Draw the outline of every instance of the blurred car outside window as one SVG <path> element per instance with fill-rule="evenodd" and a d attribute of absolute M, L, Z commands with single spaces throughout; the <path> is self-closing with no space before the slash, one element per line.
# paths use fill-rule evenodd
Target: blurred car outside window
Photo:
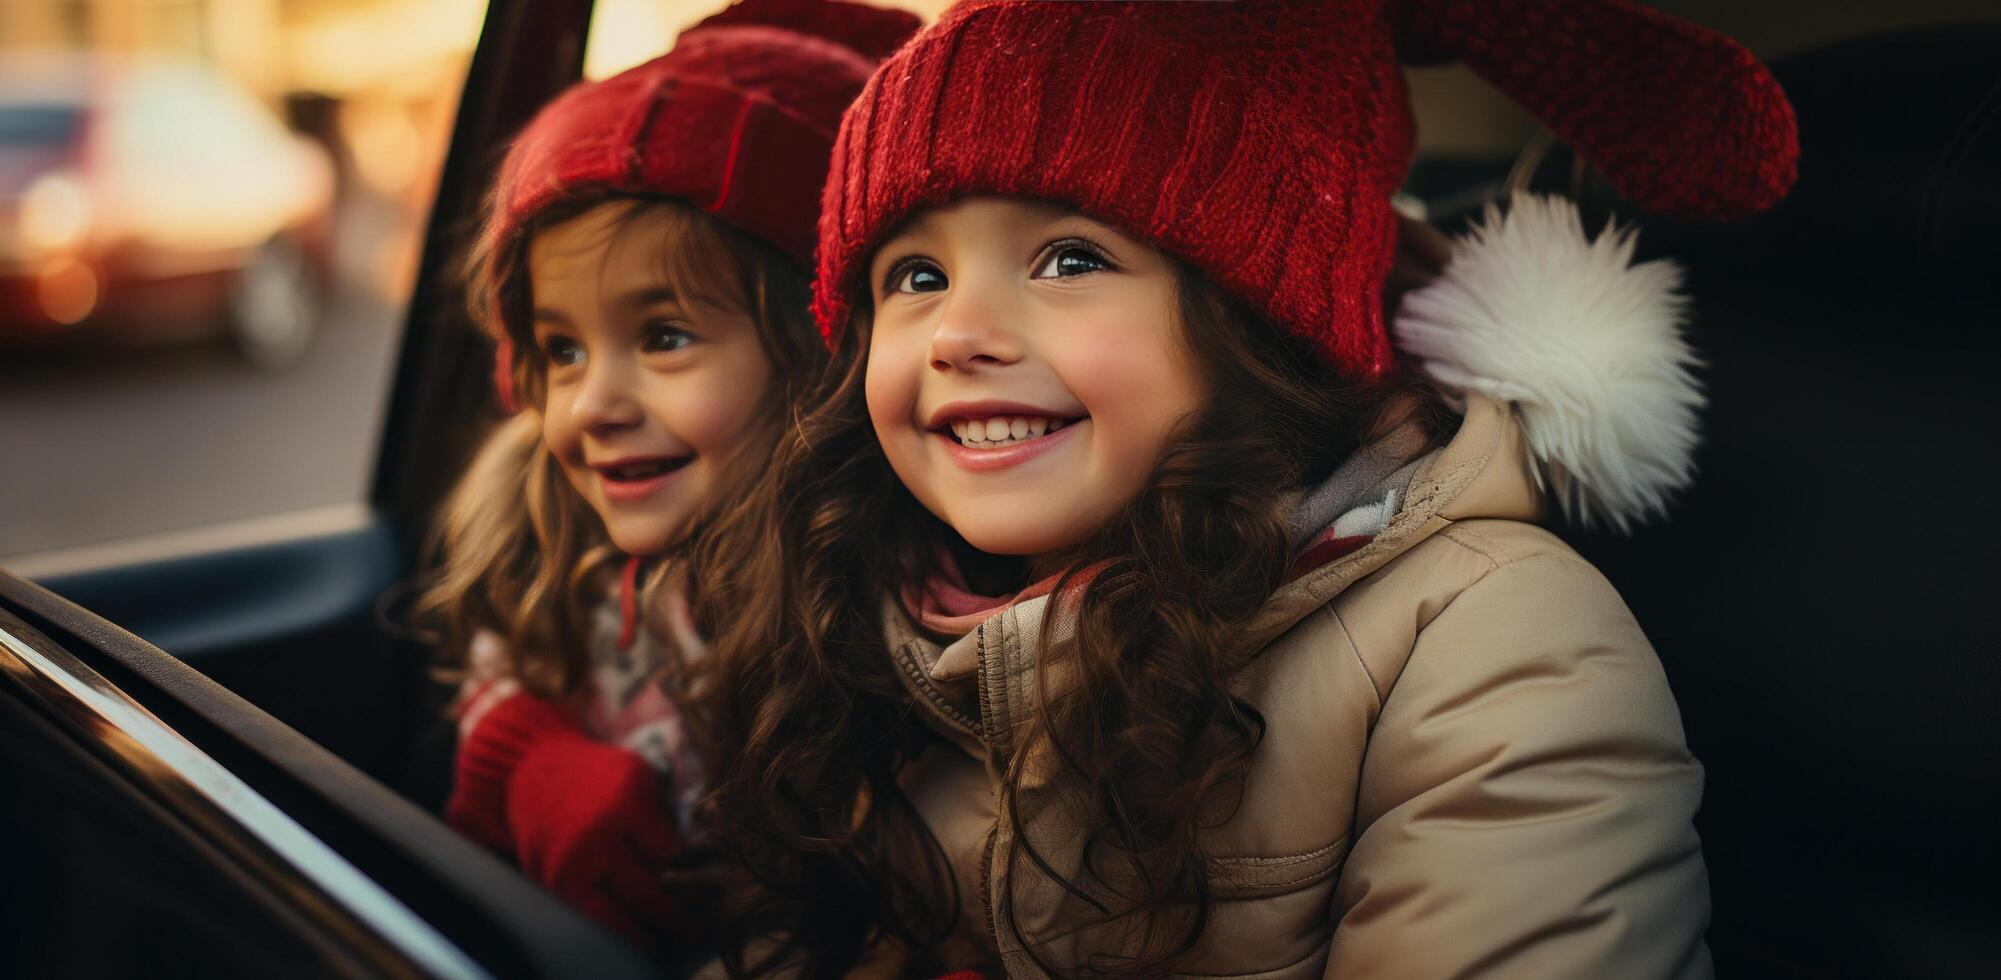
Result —
<path fill-rule="evenodd" d="M 81 567 L 134 541 L 199 539 L 204 529 L 360 510 L 369 483 L 400 329 L 461 86 L 484 15 L 484 0 L 72 0 L 57 17 L 12 7 L 0 19 L 0 461 L 0 566 L 35 569 Z"/>

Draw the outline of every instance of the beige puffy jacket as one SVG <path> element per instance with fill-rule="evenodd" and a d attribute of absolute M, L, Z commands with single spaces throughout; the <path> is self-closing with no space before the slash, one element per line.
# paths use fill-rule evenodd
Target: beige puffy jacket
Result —
<path fill-rule="evenodd" d="M 1283 586 L 1253 624 L 1262 650 L 1240 674 L 1235 691 L 1261 710 L 1269 728 L 1253 759 L 1241 809 L 1205 839 L 1217 901 L 1199 944 L 1173 964 L 1177 976 L 1646 978 L 1709 976 L 1707 879 L 1692 819 L 1702 794 L 1702 770 L 1687 750 L 1674 699 L 1648 641 L 1609 582 L 1558 538 L 1532 523 L 1543 515 L 1515 411 L 1474 393 L 1458 435 L 1419 463 L 1386 527 L 1366 546 Z M 1042 975 L 999 910 L 1011 888 L 1017 921 L 1058 963 L 1117 946 L 1120 924 L 1095 924 L 1092 911 L 1031 867 L 1009 867 L 1010 820 L 1000 819 L 997 777 L 1031 715 L 1043 598 L 1000 611 L 948 649 L 925 639 L 890 611 L 890 648 L 926 722 L 946 737 L 906 772 L 905 786 L 954 866 L 965 916 L 951 966 L 999 961 L 1011 976 Z M 1031 775 L 1024 780 L 1028 830 L 1043 855 L 1073 860 L 1080 829 L 1068 798 Z M 933 676 L 940 659 L 973 666 Z"/>

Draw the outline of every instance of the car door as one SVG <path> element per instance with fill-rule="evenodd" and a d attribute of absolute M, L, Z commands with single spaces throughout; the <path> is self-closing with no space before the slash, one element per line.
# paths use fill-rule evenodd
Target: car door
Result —
<path fill-rule="evenodd" d="M 44 589 L 0 571 L 0 768 L 8 789 L 0 820 L 5 887 L 0 889 L 0 927 L 8 976 L 646 977 L 659 974 L 650 963 L 402 797 L 177 659 Z"/>

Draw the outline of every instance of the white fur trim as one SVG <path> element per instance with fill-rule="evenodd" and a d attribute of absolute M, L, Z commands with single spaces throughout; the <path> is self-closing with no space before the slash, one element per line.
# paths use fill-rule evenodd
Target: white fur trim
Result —
<path fill-rule="evenodd" d="M 1451 395 L 1474 391 L 1517 405 L 1539 485 L 1549 491 L 1567 516 L 1586 527 L 1607 523 L 1621 531 L 1665 511 L 1668 497 L 1690 485 L 1699 413 L 1706 399 L 1691 370 L 1700 364 L 1681 332 L 1689 310 L 1678 267 L 1665 259 L 1633 265 L 1633 230 L 1609 227 L 1594 239 L 1587 236 L 1575 204 L 1565 199 L 1517 194 L 1504 214 L 1491 204 L 1481 222 L 1455 244 L 1454 255 L 1442 277 L 1405 297 L 1394 328 L 1398 346 L 1421 359 L 1428 374 Z"/>

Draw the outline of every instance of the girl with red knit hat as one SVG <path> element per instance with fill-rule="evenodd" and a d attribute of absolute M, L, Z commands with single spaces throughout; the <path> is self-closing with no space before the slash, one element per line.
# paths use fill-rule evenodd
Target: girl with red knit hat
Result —
<path fill-rule="evenodd" d="M 1689 479 L 1698 390 L 1671 266 L 1635 263 L 1629 234 L 1587 235 L 1570 203 L 1520 197 L 1457 244 L 1441 278 L 1388 306 L 1399 225 L 1390 208 L 1414 144 L 1400 62 L 1461 59 L 1537 113 L 1644 210 L 1725 218 L 1769 207 L 1791 184 L 1797 147 L 1790 108 L 1766 70 L 1734 42 L 1623 0 L 1246 0 L 1236 3 L 1000 3 L 964 3 L 884 63 L 845 118 L 824 194 L 815 313 L 836 356 L 746 507 L 698 551 L 704 604 L 731 614 L 710 640 L 727 768 L 716 776 L 717 814 L 757 879 L 733 921 L 741 970 L 834 969 L 886 957 L 909 970 L 979 969 L 991 975 L 1692 977 L 1706 975 L 1707 879 L 1692 820 L 1703 786 L 1658 659 L 1612 586 L 1540 521 L 1622 526 L 1654 516 Z"/>
<path fill-rule="evenodd" d="M 679 705 L 702 647 L 700 621 L 688 615 L 677 554 L 761 467 L 798 386 L 826 361 L 807 308 L 819 191 L 841 114 L 880 60 L 917 28 L 911 15 L 838 0 L 744 0 L 683 33 L 670 53 L 606 80 L 576 85 L 548 104 L 514 142 L 501 166 L 468 271 L 474 316 L 499 342 L 495 377 L 504 400 L 521 410 L 492 436 L 449 503 L 440 534 L 444 565 L 420 606 L 465 661 L 457 777 L 446 815 L 452 826 L 503 854 L 591 917 L 644 944 L 692 931 L 696 916 L 670 899 L 661 874 L 701 832 L 693 810 L 702 790 L 699 725 Z M 657 597 L 662 609 L 641 628 L 641 595 Z"/>

